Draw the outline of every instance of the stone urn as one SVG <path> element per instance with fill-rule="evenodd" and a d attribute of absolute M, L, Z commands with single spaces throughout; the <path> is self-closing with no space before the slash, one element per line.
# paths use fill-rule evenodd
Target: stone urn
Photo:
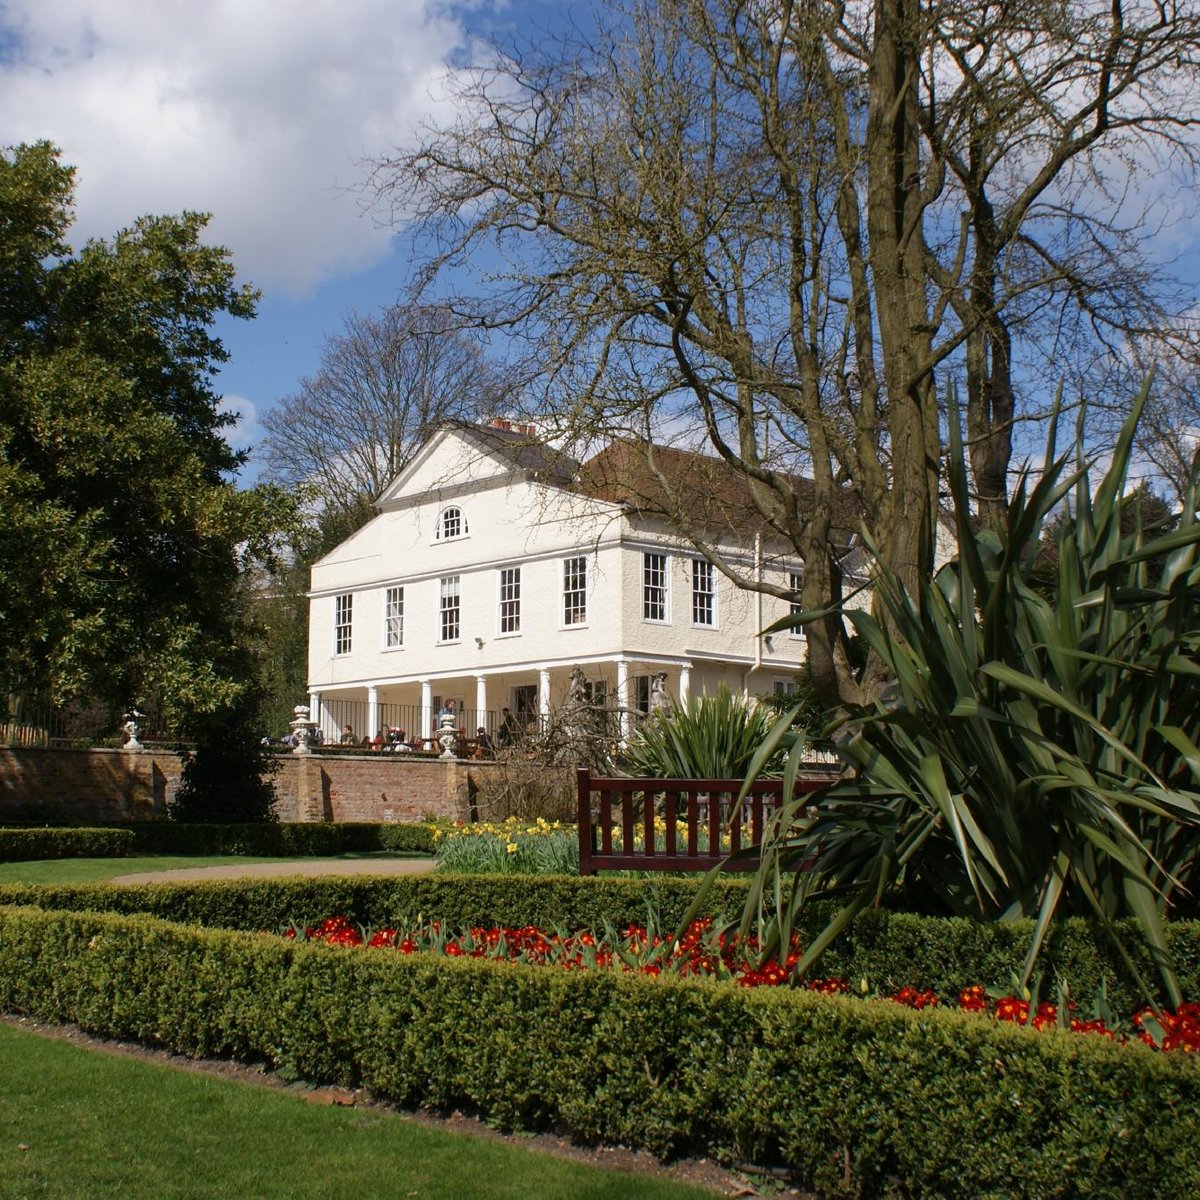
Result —
<path fill-rule="evenodd" d="M 312 751 L 310 745 L 313 732 L 316 727 L 315 723 L 310 720 L 310 713 L 307 705 L 297 705 L 294 709 L 295 718 L 288 726 L 292 731 L 295 743 L 292 753 L 296 755 L 310 755 Z"/>

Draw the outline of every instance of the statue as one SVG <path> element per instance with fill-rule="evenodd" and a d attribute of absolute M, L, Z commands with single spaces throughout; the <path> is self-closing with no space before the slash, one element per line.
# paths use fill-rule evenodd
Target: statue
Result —
<path fill-rule="evenodd" d="M 667 692 L 667 675 L 666 671 L 660 671 L 652 677 L 650 690 L 649 705 L 651 713 L 664 711 L 671 705 Z"/>
<path fill-rule="evenodd" d="M 587 706 L 589 702 L 588 683 L 583 671 L 578 665 L 571 669 L 567 701 L 568 705 L 575 708 Z"/>

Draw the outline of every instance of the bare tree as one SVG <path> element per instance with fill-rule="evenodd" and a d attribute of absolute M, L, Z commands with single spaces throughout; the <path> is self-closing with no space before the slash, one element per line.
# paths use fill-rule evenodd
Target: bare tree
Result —
<path fill-rule="evenodd" d="M 543 383 L 540 416 L 576 437 L 699 430 L 708 447 L 743 475 L 759 516 L 804 561 L 803 606 L 819 610 L 837 597 L 843 542 L 834 516 L 853 503 L 887 563 L 911 582 L 931 564 L 942 441 L 935 373 L 964 380 L 972 461 L 982 508 L 995 510 L 1003 498 L 1017 404 L 1019 353 L 1060 362 L 1066 344 L 1124 339 L 1172 316 L 1136 257 L 1140 236 L 1152 232 L 1129 202 L 1157 153 L 1194 174 L 1200 20 L 1188 5 L 1087 0 L 805 2 L 785 0 L 631 0 L 597 15 L 590 31 L 500 55 L 489 67 L 458 75 L 458 121 L 429 133 L 417 151 L 377 164 L 378 195 L 416 209 L 441 250 L 429 269 L 467 268 L 481 249 L 513 267 L 480 303 L 456 302 L 462 319 L 529 338 Z M 839 621 L 809 630 L 813 680 L 824 694 L 862 695 L 839 643 Z M 702 546 L 703 534 L 682 502 L 673 517 Z M 742 577 L 740 582 L 783 594 L 781 586 Z"/>
<path fill-rule="evenodd" d="M 369 504 L 412 457 L 429 427 L 445 419 L 477 419 L 495 412 L 508 396 L 504 374 L 486 357 L 482 337 L 455 327 L 446 310 L 436 306 L 398 305 L 376 316 L 350 314 L 344 332 L 328 341 L 318 374 L 301 380 L 299 391 L 281 401 L 267 422 L 264 445 L 268 474 L 279 483 L 314 486 L 325 514 L 344 536 L 347 517 L 352 524 L 370 514 Z"/>

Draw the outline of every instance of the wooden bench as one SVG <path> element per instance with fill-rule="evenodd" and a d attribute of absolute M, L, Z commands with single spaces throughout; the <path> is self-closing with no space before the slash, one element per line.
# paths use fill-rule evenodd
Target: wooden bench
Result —
<path fill-rule="evenodd" d="M 589 875 L 604 870 L 706 871 L 723 862 L 731 853 L 761 845 L 765 827 L 780 805 L 782 790 L 781 780 L 757 780 L 741 804 L 737 803 L 743 780 L 662 779 L 593 777 L 587 768 L 577 771 L 580 874 Z M 797 779 L 796 793 L 810 794 L 826 786 L 835 777 L 831 774 Z M 731 865 L 731 869 L 752 869 L 757 861 L 749 857 Z"/>

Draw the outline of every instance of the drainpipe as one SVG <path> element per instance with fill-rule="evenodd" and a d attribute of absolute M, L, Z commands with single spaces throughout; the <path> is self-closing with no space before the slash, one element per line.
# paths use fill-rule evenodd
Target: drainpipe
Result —
<path fill-rule="evenodd" d="M 754 567 L 756 610 L 755 662 L 743 673 L 743 697 L 748 701 L 750 697 L 749 683 L 751 675 L 763 668 L 762 640 L 759 632 L 763 626 L 763 594 L 761 587 L 763 576 L 762 547 L 762 534 L 756 532 L 754 542 Z"/>

